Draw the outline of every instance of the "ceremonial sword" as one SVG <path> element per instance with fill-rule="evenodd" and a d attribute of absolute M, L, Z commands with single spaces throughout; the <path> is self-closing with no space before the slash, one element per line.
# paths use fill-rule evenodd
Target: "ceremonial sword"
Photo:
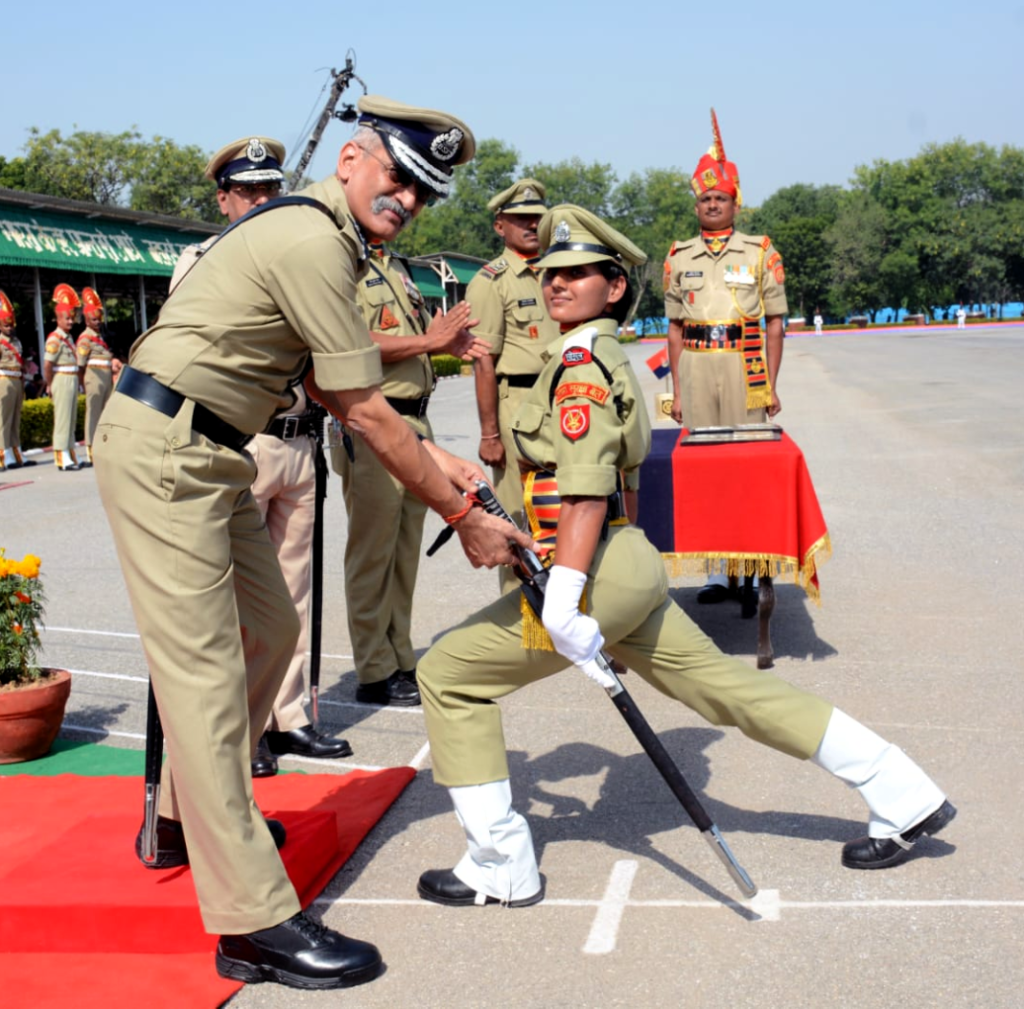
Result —
<path fill-rule="evenodd" d="M 605 690 L 666 783 L 745 897 L 749 899 L 756 895 L 757 887 L 736 859 L 720 831 L 708 814 L 614 670 L 611 657 L 602 650 L 596 657 L 597 665 L 612 683 Z M 527 602 L 540 620 L 542 614 L 545 589 L 549 574 L 535 553 L 510 543 L 518 559 L 515 569 L 522 583 L 522 589 Z M 489 486 L 483 481 L 478 481 L 476 495 L 480 503 L 488 513 L 515 525 L 514 521 L 497 500 Z"/>
<path fill-rule="evenodd" d="M 145 785 L 144 818 L 141 848 L 141 857 L 143 862 L 148 865 L 155 863 L 157 856 L 157 829 L 164 736 L 158 708 L 151 680 L 148 691 L 147 722 L 145 756 Z"/>

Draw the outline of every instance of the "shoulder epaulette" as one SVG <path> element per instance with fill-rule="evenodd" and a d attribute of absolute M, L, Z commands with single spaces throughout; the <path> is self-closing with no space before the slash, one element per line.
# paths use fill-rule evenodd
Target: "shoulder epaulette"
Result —
<path fill-rule="evenodd" d="M 673 256 L 677 253 L 693 246 L 696 241 L 696 237 L 682 241 L 674 242 L 669 252 L 669 257 Z"/>
<path fill-rule="evenodd" d="M 767 251 L 771 245 L 771 239 L 766 235 L 764 235 L 760 244 L 762 248 Z"/>

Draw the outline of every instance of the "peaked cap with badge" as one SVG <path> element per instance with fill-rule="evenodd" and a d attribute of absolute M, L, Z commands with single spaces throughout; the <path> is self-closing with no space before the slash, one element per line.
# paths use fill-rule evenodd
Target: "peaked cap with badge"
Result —
<path fill-rule="evenodd" d="M 571 204 L 563 204 L 550 209 L 541 220 L 538 233 L 543 252 L 537 266 L 544 269 L 606 261 L 614 262 L 626 269 L 646 263 L 648 256 L 626 237 L 588 210 Z"/>
<path fill-rule="evenodd" d="M 233 185 L 252 185 L 266 183 L 284 183 L 285 176 L 281 166 L 285 158 L 285 146 L 278 140 L 261 136 L 251 136 L 234 141 L 220 149 L 210 160 L 205 171 L 206 178 L 217 183 L 219 188 L 225 189 Z"/>
<path fill-rule="evenodd" d="M 713 142 L 707 153 L 700 159 L 691 179 L 691 187 L 696 197 L 709 190 L 717 189 L 734 197 L 737 208 L 743 205 L 738 169 L 734 163 L 727 160 L 715 111 L 712 107 L 711 112 Z"/>
<path fill-rule="evenodd" d="M 412 106 L 377 95 L 365 95 L 358 100 L 359 117 L 357 125 L 374 130 L 397 166 L 442 198 L 449 196 L 453 167 L 471 161 L 476 149 L 474 135 L 466 124 L 448 113 Z"/>
<path fill-rule="evenodd" d="M 102 320 L 104 313 L 104 309 L 102 299 L 95 290 L 90 287 L 84 287 L 82 293 L 83 313 L 87 318 L 95 316 L 99 316 Z"/>
<path fill-rule="evenodd" d="M 64 311 L 71 312 L 80 307 L 82 303 L 76 291 L 68 283 L 60 283 L 55 288 L 52 300 L 56 307 L 56 312 Z"/>
<path fill-rule="evenodd" d="M 523 178 L 488 201 L 487 206 L 495 215 L 504 214 L 541 215 L 548 209 L 544 201 L 547 189 L 542 183 L 530 178 Z"/>
<path fill-rule="evenodd" d="M 13 304 L 4 292 L 0 289 L 0 320 L 9 320 L 13 323 L 15 319 Z"/>

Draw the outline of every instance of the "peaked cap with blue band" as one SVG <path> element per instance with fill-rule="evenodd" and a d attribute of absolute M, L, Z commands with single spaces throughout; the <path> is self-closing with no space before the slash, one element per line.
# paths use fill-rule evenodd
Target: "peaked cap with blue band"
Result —
<path fill-rule="evenodd" d="M 285 158 L 285 147 L 279 140 L 261 136 L 251 136 L 237 140 L 222 148 L 212 157 L 205 170 L 205 177 L 223 188 L 230 185 L 251 185 L 269 183 L 284 183 L 285 176 L 281 166 Z"/>
<path fill-rule="evenodd" d="M 449 196 L 453 167 L 470 161 L 475 153 L 475 138 L 464 122 L 444 112 L 411 106 L 377 95 L 365 95 L 358 100 L 358 125 L 375 131 L 397 166 L 442 198 Z"/>

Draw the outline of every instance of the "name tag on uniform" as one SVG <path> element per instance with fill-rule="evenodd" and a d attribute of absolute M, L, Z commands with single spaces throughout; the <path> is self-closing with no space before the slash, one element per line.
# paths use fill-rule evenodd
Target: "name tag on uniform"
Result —
<path fill-rule="evenodd" d="M 684 275 L 687 278 L 698 278 L 703 277 L 703 271 L 695 270 L 693 271 L 686 271 Z"/>
<path fill-rule="evenodd" d="M 368 288 L 378 286 L 384 283 L 384 279 L 381 277 L 373 277 L 375 278 L 368 279 L 364 285 Z"/>
<path fill-rule="evenodd" d="M 522 299 L 518 301 L 518 307 L 529 307 L 537 305 L 537 301 L 534 297 L 529 299 Z"/>

